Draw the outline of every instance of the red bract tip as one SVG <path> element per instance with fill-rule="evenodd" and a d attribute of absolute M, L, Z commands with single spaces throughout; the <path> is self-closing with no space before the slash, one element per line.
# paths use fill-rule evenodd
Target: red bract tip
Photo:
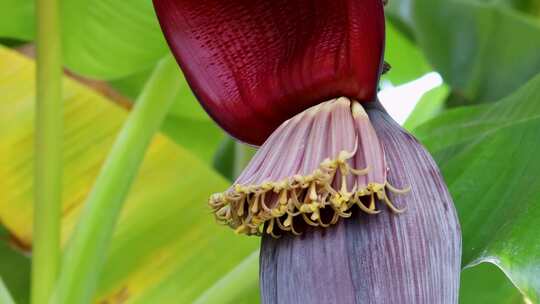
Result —
<path fill-rule="evenodd" d="M 168 42 L 196 96 L 209 114 L 220 126 L 237 139 L 252 144 L 259 145 L 284 121 L 314 105 L 332 98 L 346 96 L 362 102 L 372 101 L 375 97 L 382 64 L 385 37 L 383 3 L 379 0 L 154 0 L 155 9 Z"/>

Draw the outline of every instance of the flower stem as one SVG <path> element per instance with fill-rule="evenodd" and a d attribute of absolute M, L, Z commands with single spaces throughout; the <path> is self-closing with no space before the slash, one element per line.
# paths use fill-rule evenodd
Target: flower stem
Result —
<path fill-rule="evenodd" d="M 173 58 L 167 55 L 157 66 L 152 76 L 137 101 L 134 108 L 128 117 L 114 144 L 86 202 L 78 224 L 65 252 L 60 276 L 51 303 L 89 303 L 95 290 L 104 260 L 106 251 L 123 204 L 144 157 L 146 151 L 154 135 L 160 126 L 180 87 L 180 78 L 179 70 Z"/>
<path fill-rule="evenodd" d="M 62 139 L 63 119 L 61 86 L 62 82 L 61 47 L 58 16 L 59 9 L 57 0 L 37 0 L 37 51 L 35 140 L 34 221 L 31 289 L 31 302 L 35 304 L 41 303 L 50 296 L 57 276 L 60 254 L 59 236 L 60 224 L 62 165 Z"/>
<path fill-rule="evenodd" d="M 15 304 L 15 302 L 11 296 L 7 287 L 4 283 L 1 277 L 0 278 L 0 303 L 7 304 Z"/>

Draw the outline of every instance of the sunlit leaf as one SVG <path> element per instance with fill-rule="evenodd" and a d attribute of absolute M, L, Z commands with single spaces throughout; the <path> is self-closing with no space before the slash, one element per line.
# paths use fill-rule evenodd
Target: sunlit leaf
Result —
<path fill-rule="evenodd" d="M 237 237 L 227 229 L 216 225 L 206 205 L 207 198 L 213 192 L 221 191 L 227 187 L 227 182 L 196 157 L 165 137 L 158 134 L 152 144 L 120 218 L 107 257 L 96 299 L 105 303 L 134 302 L 149 298 L 153 299 L 152 303 L 189 303 L 198 298 L 255 250 L 258 239 Z M 29 60 L 7 49 L 0 49 L 0 165 L 0 219 L 19 243 L 31 247 L 32 235 L 32 196 L 33 146 L 34 64 Z M 127 115 L 126 110 L 67 77 L 64 83 L 65 105 L 63 218 L 62 239 L 64 244 L 73 229 L 83 202 L 114 138 Z"/>

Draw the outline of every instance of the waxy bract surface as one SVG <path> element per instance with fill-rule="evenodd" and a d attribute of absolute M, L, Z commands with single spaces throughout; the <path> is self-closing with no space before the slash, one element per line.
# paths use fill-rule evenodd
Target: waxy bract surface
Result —
<path fill-rule="evenodd" d="M 381 213 L 375 216 L 359 213 L 326 229 L 312 228 L 299 237 L 286 235 L 279 239 L 265 235 L 262 242 L 260 266 L 261 302 L 265 304 L 293 304 L 300 303 L 323 304 L 329 303 L 352 304 L 376 303 L 381 304 L 411 303 L 420 304 L 457 304 L 458 300 L 461 260 L 461 236 L 459 223 L 452 199 L 434 160 L 416 139 L 407 133 L 380 108 L 375 107 L 367 110 L 371 121 L 385 150 L 389 168 L 388 181 L 399 187 L 411 186 L 411 192 L 405 195 L 389 195 L 398 208 L 406 208 L 406 212 L 397 216 L 383 207 Z"/>
<path fill-rule="evenodd" d="M 194 92 L 205 109 L 221 127 L 234 137 L 247 143 L 260 145 L 281 123 L 311 106 L 339 96 L 346 96 L 366 103 L 374 99 L 382 63 L 385 36 L 383 4 L 381 0 L 209 0 L 202 1 L 180 0 L 154 0 L 155 9 L 168 42 Z"/>

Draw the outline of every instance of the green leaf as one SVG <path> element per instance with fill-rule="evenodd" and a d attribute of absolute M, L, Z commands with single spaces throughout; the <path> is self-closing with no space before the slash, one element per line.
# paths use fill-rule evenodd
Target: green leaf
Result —
<path fill-rule="evenodd" d="M 540 57 L 538 53 L 540 46 L 540 19 L 519 13 L 496 1 L 440 0 L 406 0 L 394 5 L 393 12 L 399 16 L 401 21 L 412 29 L 416 40 L 436 70 L 441 73 L 446 82 L 460 95 L 472 103 L 495 101 L 514 91 L 540 71 Z"/>
<path fill-rule="evenodd" d="M 456 109 L 442 115 L 417 129 L 421 139 L 434 154 L 439 163 L 457 206 L 463 231 L 463 261 L 465 266 L 472 266 L 482 262 L 490 262 L 500 267 L 527 298 L 533 302 L 540 300 L 540 227 L 536 223 L 540 215 L 540 161 L 536 153 L 540 147 L 540 74 L 521 89 L 505 99 L 493 104 Z"/>
<path fill-rule="evenodd" d="M 64 64 L 75 73 L 94 78 L 105 79 L 119 78 L 141 71 L 150 69 L 155 63 L 167 53 L 167 47 L 156 18 L 151 1 L 139 0 L 126 1 L 106 0 L 62 0 L 61 20 Z M 28 41 L 33 39 L 35 34 L 34 1 L 26 0 L 2 0 L 0 4 L 0 37 L 5 37 Z"/>
<path fill-rule="evenodd" d="M 233 182 L 235 178 L 235 161 L 236 145 L 235 140 L 228 136 L 222 140 L 219 147 L 214 156 L 213 161 L 213 168 L 223 176 L 229 180 L 229 181 Z"/>
<path fill-rule="evenodd" d="M 179 93 L 171 111 L 170 115 L 181 118 L 185 118 L 204 121 L 210 121 L 210 118 L 199 103 L 192 92 L 188 84 L 184 79 Z M 142 88 L 151 75 L 152 69 L 141 71 L 128 76 L 110 81 L 110 84 L 121 93 L 133 100 L 138 96 Z"/>
<path fill-rule="evenodd" d="M 432 153 L 438 154 L 458 148 L 495 129 L 503 127 L 521 121 L 533 118 L 540 116 L 540 108 L 538 100 L 538 89 L 540 86 L 540 74 L 539 74 L 517 91 L 497 103 L 464 107 L 453 109 L 445 112 L 434 119 L 420 126 L 414 130 L 414 134 L 428 147 Z"/>
<path fill-rule="evenodd" d="M 194 303 L 197 304 L 232 304 L 241 303 L 244 299 L 245 303 L 249 303 L 253 304 L 259 302 L 258 276 L 259 270 L 259 251 L 257 250 L 250 255 L 235 268 L 198 298 Z"/>
<path fill-rule="evenodd" d="M 131 101 L 136 100 L 145 84 L 149 79 L 152 72 L 155 68 L 153 65 L 152 67 L 136 72 L 124 77 L 113 79 L 108 82 L 113 88 L 124 96 L 129 98 Z"/>
<path fill-rule="evenodd" d="M 196 157 L 164 136 L 157 136 L 150 148 L 124 208 L 107 255 L 96 298 L 98 302 L 134 302 L 152 299 L 151 303 L 177 303 L 179 298 L 188 303 L 198 298 L 230 272 L 255 250 L 258 244 L 258 239 L 235 236 L 229 229 L 216 225 L 206 205 L 209 194 L 227 189 L 228 183 Z M 23 245 L 30 246 L 32 241 L 32 196 L 33 146 L 34 64 L 29 59 L 9 50 L 0 48 L 0 153 L 0 220 Z M 65 101 L 64 168 L 62 238 L 64 244 L 71 233 L 81 210 L 81 205 L 126 115 L 124 109 L 73 80 L 66 78 L 64 84 Z"/>
<path fill-rule="evenodd" d="M 526 13 L 536 17 L 540 17 L 540 1 L 538 0 L 498 0 L 499 3 L 508 7 L 524 13 Z"/>
<path fill-rule="evenodd" d="M 172 107 L 162 128 L 163 132 L 176 142 L 196 155 L 203 160 L 209 163 L 211 162 L 215 152 L 219 146 L 219 142 L 225 137 L 219 126 L 217 126 L 204 110 L 194 96 L 187 82 L 183 80 L 181 87 Z M 143 86 L 150 76 L 151 70 L 146 70 L 123 78 L 111 81 L 110 84 L 120 92 L 133 100 L 138 96 Z"/>
<path fill-rule="evenodd" d="M 213 166 L 218 172 L 231 181 L 234 181 L 242 172 L 247 166 L 257 151 L 257 148 L 237 141 L 228 136 L 222 141 L 221 145 L 214 155 Z"/>
<path fill-rule="evenodd" d="M 424 94 L 411 113 L 407 119 L 404 124 L 404 128 L 408 130 L 412 130 L 429 120 L 433 118 L 442 112 L 444 108 L 444 102 L 448 95 L 449 91 L 449 87 L 443 84 L 431 90 Z"/>
<path fill-rule="evenodd" d="M 383 80 L 385 79 L 391 81 L 393 85 L 399 85 L 416 79 L 424 75 L 432 70 L 420 49 L 396 28 L 391 22 L 387 22 L 386 32 L 387 36 L 386 41 L 385 56 L 385 60 L 391 64 L 392 68 L 388 73 L 383 76 Z"/>
<path fill-rule="evenodd" d="M 460 295 L 460 304 L 490 303 L 491 304 L 523 304 L 523 298 L 515 287 L 498 267 L 490 263 L 482 263 L 474 267 L 464 269 L 461 274 Z"/>
<path fill-rule="evenodd" d="M 29 302 L 30 278 L 30 260 L 27 256 L 23 255 L 21 251 L 15 249 L 16 242 L 3 227 L 0 226 L 0 280 L 4 280 L 5 287 L 10 293 L 16 303 L 24 304 Z M 2 297 L 0 294 L 0 303 L 2 303 Z"/>
<path fill-rule="evenodd" d="M 33 40 L 35 33 L 34 2 L 30 0 L 2 0 L 0 3 L 0 37 L 7 38 L 11 38 L 21 40 Z"/>
<path fill-rule="evenodd" d="M 67 67 L 77 73 L 87 76 L 103 79 L 110 79 L 130 75 L 135 72 L 147 69 L 153 65 L 167 53 L 167 47 L 155 16 L 151 1 L 141 0 L 122 1 L 110 0 L 64 0 L 62 4 L 61 20 L 63 32 L 64 61 Z"/>
<path fill-rule="evenodd" d="M 536 222 L 540 215 L 540 162 L 535 152 L 540 148 L 540 119 L 533 119 L 500 129 L 486 136 L 443 165 L 442 170 L 458 207 L 463 233 L 464 254 L 463 261 L 466 265 L 486 261 L 494 263 L 503 269 L 521 290 L 525 294 L 534 302 L 540 300 L 540 230 Z"/>
<path fill-rule="evenodd" d="M 162 132 L 177 143 L 196 155 L 201 159 L 208 163 L 211 163 L 215 152 L 219 146 L 220 140 L 225 137 L 223 131 L 210 119 L 205 120 L 193 119 L 171 115 L 169 115 L 166 119 L 162 128 Z"/>
<path fill-rule="evenodd" d="M 2 277 L 0 277 L 0 302 L 4 304 L 15 304 L 14 300 L 11 295 L 8 288 L 6 286 L 3 281 Z"/>

